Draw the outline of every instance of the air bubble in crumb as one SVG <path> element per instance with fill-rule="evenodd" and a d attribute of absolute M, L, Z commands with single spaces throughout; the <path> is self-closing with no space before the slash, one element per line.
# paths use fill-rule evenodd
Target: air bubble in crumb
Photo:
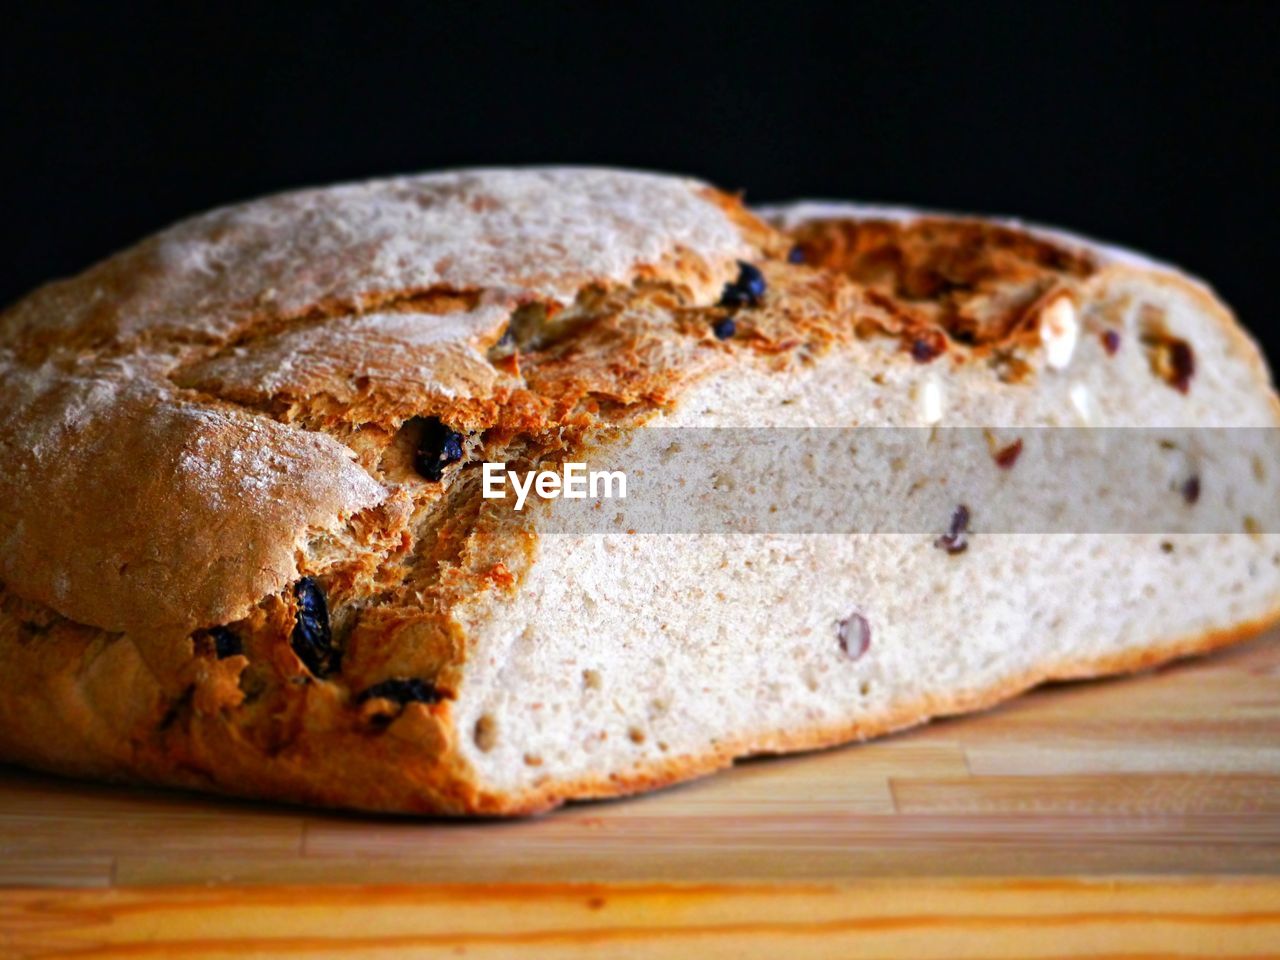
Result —
<path fill-rule="evenodd" d="M 483 752 L 487 752 L 495 746 L 497 737 L 497 724 L 495 719 L 492 715 L 484 714 L 476 722 L 473 733 L 473 739 L 477 748 Z"/>
<path fill-rule="evenodd" d="M 590 690 L 598 690 L 602 688 L 602 678 L 599 672 L 593 669 L 584 669 L 582 675 L 584 688 Z"/>

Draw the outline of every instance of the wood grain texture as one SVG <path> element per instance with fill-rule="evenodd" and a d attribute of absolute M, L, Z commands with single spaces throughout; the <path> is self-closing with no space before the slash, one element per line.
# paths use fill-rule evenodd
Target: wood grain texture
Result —
<path fill-rule="evenodd" d="M 532 958 L 569 957 L 827 958 L 844 956 L 933 958 L 1202 956 L 1231 957 L 1264 956 L 1280 948 L 1280 888 L 1273 880 L 1180 881 L 897 881 L 880 879 L 853 886 L 602 886 L 574 885 L 297 887 L 142 889 L 69 892 L 57 898 L 36 890 L 14 893 L 0 901 L 0 929 L 7 931 L 11 956 L 32 960 L 144 957 L 215 958 L 286 956 Z"/>
<path fill-rule="evenodd" d="M 1274 634 L 1233 650 L 1133 679 L 1050 686 L 983 715 L 958 718 L 868 744 L 804 756 L 750 762 L 720 776 L 632 800 L 574 806 L 534 820 L 481 823 L 346 815 L 151 790 L 78 783 L 16 770 L 0 774 L 0 956 L 454 956 L 599 956 L 1155 956 L 1280 956 L 1280 636 Z"/>

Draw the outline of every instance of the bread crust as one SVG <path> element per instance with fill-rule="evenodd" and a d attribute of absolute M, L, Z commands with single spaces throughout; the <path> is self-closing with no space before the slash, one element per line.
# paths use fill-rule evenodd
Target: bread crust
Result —
<path fill-rule="evenodd" d="M 0 317 L 0 444 L 6 456 L 0 491 L 0 757 L 64 774 L 157 783 L 325 806 L 412 813 L 503 815 L 537 813 L 569 800 L 633 793 L 712 772 L 745 755 L 814 749 L 889 732 L 947 714 L 985 708 L 1043 681 L 1136 670 L 1240 640 L 1280 618 L 1280 605 L 1258 621 L 1153 644 L 1122 655 L 1045 666 L 978 691 L 961 691 L 839 725 L 779 730 L 723 741 L 705 753 L 641 763 L 594 778 L 550 778 L 533 790 L 492 792 L 461 755 L 454 704 L 475 646 L 455 615 L 462 604 L 514 595 L 534 557 L 538 531 L 531 519 L 486 509 L 471 477 L 458 470 L 426 483 L 411 466 L 422 419 L 435 417 L 502 459 L 576 450 L 602 427 L 632 429 L 677 402 L 693 383 L 749 364 L 782 371 L 865 336 L 898 338 L 906 351 L 925 341 L 975 357 L 1031 344 L 1044 292 L 1067 284 L 1083 296 L 1129 277 L 1177 287 L 1211 314 L 1280 420 L 1260 352 L 1206 287 L 1154 266 L 1003 225 L 933 219 L 886 234 L 885 247 L 908 269 L 941 253 L 971 272 L 993 312 L 975 314 L 963 297 L 907 296 L 839 261 L 845 248 L 818 245 L 822 230 L 860 229 L 856 217 L 774 232 L 732 198 L 692 181 L 606 171 L 476 171 L 288 194 L 197 217 L 21 302 Z M 301 617 L 294 585 L 305 576 L 324 585 L 341 639 L 341 671 L 317 677 L 291 645 Z M 708 332 L 743 258 L 760 265 L 771 297 L 746 317 L 732 346 Z M 392 677 L 424 681 L 435 699 L 400 704 L 367 693 Z M 231 626 L 244 650 L 215 656 L 211 629 Z M 800 267 L 785 262 L 795 241 L 821 255 Z M 533 330 L 525 349 L 501 349 L 519 326 Z"/>
<path fill-rule="evenodd" d="M 761 217 L 801 240 L 830 228 L 891 227 L 908 236 L 920 229 L 939 228 L 973 232 L 975 236 L 999 235 L 1008 245 L 1029 244 L 1047 256 L 1062 257 L 1072 271 L 1089 278 L 1088 286 L 1097 290 L 1116 278 L 1139 277 L 1150 282 L 1170 286 L 1197 302 L 1201 309 L 1215 318 L 1221 334 L 1233 344 L 1236 358 L 1248 365 L 1261 394 L 1267 396 L 1276 418 L 1280 422 L 1280 399 L 1273 390 L 1271 373 L 1261 348 L 1205 280 L 1186 273 L 1175 266 L 1134 251 L 1068 231 L 1009 218 L 935 211 L 901 206 L 874 205 L 839 201 L 808 200 L 757 208 Z"/>

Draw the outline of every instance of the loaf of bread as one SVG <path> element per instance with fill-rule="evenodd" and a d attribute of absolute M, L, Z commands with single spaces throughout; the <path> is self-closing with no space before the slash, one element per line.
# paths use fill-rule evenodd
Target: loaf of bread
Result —
<path fill-rule="evenodd" d="M 39 289 L 0 315 L 0 759 L 60 773 L 363 810 L 506 816 L 657 787 L 727 767 L 736 757 L 837 745 L 995 703 L 1044 680 L 1131 671 L 1235 641 L 1273 622 L 1280 610 L 1280 537 L 1237 505 L 1278 466 L 1260 453 L 1242 473 L 1208 456 L 1174 489 L 1097 490 L 1137 520 L 1158 500 L 1234 518 L 1210 530 L 990 530 L 977 503 L 924 511 L 920 530 L 559 529 L 556 515 L 569 501 L 535 497 L 523 509 L 483 496 L 482 465 L 613 461 L 649 430 L 978 427 L 997 433 L 993 477 L 1029 470 L 1032 429 L 1276 427 L 1280 413 L 1258 350 L 1205 286 L 1163 266 L 1065 235 L 981 220 L 813 203 L 752 213 L 736 198 L 689 179 L 601 169 L 467 170 L 292 193 L 221 209 L 178 224 L 72 278 Z M 917 468 L 907 455 L 891 471 L 911 479 Z"/>

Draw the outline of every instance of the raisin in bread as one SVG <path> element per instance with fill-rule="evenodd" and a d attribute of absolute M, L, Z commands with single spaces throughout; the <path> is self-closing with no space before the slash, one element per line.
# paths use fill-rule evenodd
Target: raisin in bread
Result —
<path fill-rule="evenodd" d="M 625 457 L 630 443 L 656 429 L 997 426 L 1004 431 L 1055 426 L 1276 427 L 1279 411 L 1258 351 L 1207 289 L 1169 269 L 1073 238 L 978 220 L 806 205 L 754 215 L 735 198 L 688 179 L 597 169 L 466 170 L 286 194 L 201 215 L 24 299 L 0 316 L 0 580 L 0 759 L 78 776 L 148 782 L 336 807 L 453 814 L 516 814 L 659 786 L 722 768 L 740 756 L 834 745 L 992 704 L 1044 680 L 1133 670 L 1233 641 L 1275 620 L 1280 602 L 1280 540 L 1243 515 L 1238 530 L 1178 533 L 982 532 L 956 504 L 937 532 L 564 532 L 548 499 L 520 511 L 482 496 L 481 461 L 532 464 Z M 1257 478 L 1202 467 L 1192 498 L 1228 502 L 1274 466 L 1257 457 Z M 1134 491 L 1122 508 L 1138 515 L 1162 491 Z M 998 469 L 1017 461 L 1021 435 L 995 452 Z M 863 495 L 885 497 L 873 475 Z"/>

